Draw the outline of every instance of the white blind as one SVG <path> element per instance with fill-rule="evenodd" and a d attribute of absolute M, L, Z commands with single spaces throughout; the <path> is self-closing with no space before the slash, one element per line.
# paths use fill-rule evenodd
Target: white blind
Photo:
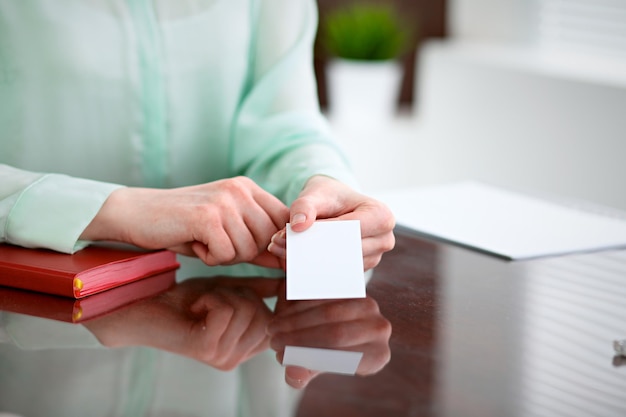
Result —
<path fill-rule="evenodd" d="M 616 56 L 626 58 L 626 0 L 535 0 L 537 6 L 534 32 L 539 45 L 543 47 L 585 53 Z"/>

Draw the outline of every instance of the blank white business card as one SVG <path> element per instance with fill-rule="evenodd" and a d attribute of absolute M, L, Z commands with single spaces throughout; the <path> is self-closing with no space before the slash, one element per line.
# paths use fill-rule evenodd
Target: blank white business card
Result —
<path fill-rule="evenodd" d="M 286 345 L 283 358 L 283 366 L 290 365 L 298 366 L 317 371 L 333 373 L 355 375 L 363 355 L 363 352 L 357 352 L 327 349 L 305 347 L 287 346 Z"/>
<path fill-rule="evenodd" d="M 287 300 L 361 298 L 366 297 L 360 224 L 359 220 L 346 220 L 342 221 L 317 221 L 310 228 L 303 232 L 294 232 L 287 224 L 287 257 L 286 261 L 287 295 Z"/>

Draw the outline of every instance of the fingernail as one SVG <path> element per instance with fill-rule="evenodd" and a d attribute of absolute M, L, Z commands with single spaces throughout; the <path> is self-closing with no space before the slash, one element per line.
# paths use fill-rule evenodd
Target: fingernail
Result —
<path fill-rule="evenodd" d="M 276 233 L 272 236 L 271 241 L 273 243 L 278 243 L 278 242 L 282 243 L 286 240 L 285 239 L 286 234 L 284 230 Z"/>
<path fill-rule="evenodd" d="M 285 255 L 286 254 L 286 250 L 282 247 L 277 245 L 273 242 L 271 242 L 268 246 L 267 248 L 268 252 L 272 253 L 273 255 L 281 257 Z"/>
<path fill-rule="evenodd" d="M 300 388 L 303 386 L 304 382 L 304 380 L 297 378 L 292 378 L 288 376 L 286 376 L 286 382 L 290 385 L 295 388 Z"/>
<path fill-rule="evenodd" d="M 271 337 L 270 342 L 270 348 L 276 351 L 283 349 L 285 345 L 281 342 L 280 337 L 281 336 L 271 335 L 267 335 Z"/>
<path fill-rule="evenodd" d="M 305 222 L 306 220 L 306 215 L 302 213 L 298 213 L 294 215 L 291 220 L 291 225 L 294 225 Z"/>

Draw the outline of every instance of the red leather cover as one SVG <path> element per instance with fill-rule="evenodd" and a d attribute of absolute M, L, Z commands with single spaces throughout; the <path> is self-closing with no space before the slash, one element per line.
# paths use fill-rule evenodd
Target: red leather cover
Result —
<path fill-rule="evenodd" d="M 0 310 L 72 323 L 81 323 L 107 314 L 138 301 L 152 297 L 165 291 L 175 285 L 175 271 L 171 270 L 114 288 L 110 290 L 76 300 L 71 298 L 19 289 L 0 286 Z"/>
<path fill-rule="evenodd" d="M 73 254 L 65 254 L 44 249 L 31 249 L 0 243 L 0 285 L 65 296 L 78 299 L 162 272 L 179 268 L 175 253 L 166 250 L 148 251 L 126 246 L 104 245 L 92 245 Z"/>

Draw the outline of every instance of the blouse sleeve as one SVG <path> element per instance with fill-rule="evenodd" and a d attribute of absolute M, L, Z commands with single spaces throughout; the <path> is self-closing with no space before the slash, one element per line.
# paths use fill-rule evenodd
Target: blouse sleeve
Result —
<path fill-rule="evenodd" d="M 121 185 L 76 178 L 59 174 L 43 174 L 26 171 L 0 164 L 0 243 L 5 242 L 25 247 L 41 247 L 67 253 L 72 253 L 86 246 L 89 242 L 79 240 L 80 235 L 95 216 L 110 193 Z"/>
<path fill-rule="evenodd" d="M 8 344 L 13 345 L 23 350 L 34 350 L 68 348 L 99 348 L 103 347 L 95 336 L 84 326 L 31 316 L 0 311 L 0 344 Z"/>
<path fill-rule="evenodd" d="M 307 179 L 316 174 L 328 175 L 353 186 L 357 185 L 345 155 L 333 139 L 326 121 L 320 111 L 312 60 L 313 44 L 317 27 L 317 10 L 314 1 L 266 0 L 260 2 L 253 39 L 250 61 L 249 84 L 241 101 L 233 132 L 231 153 L 233 169 L 252 178 L 269 191 L 288 203 L 295 199 Z"/>

